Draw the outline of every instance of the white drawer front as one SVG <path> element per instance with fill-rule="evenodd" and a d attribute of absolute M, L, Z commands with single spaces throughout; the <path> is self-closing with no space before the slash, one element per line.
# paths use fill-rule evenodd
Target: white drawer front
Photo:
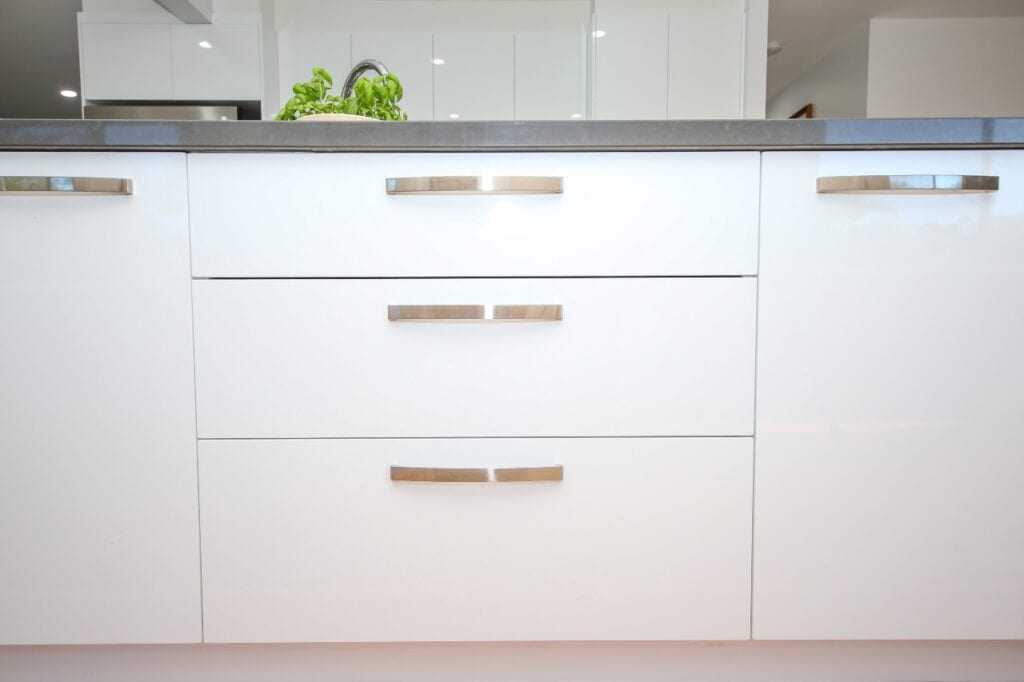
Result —
<path fill-rule="evenodd" d="M 194 275 L 198 277 L 498 276 L 623 275 L 719 275 L 756 273 L 756 255 L 759 160 L 757 152 L 711 153 L 448 154 L 360 154 L 188 155 Z M 475 176 L 556 176 L 564 179 L 564 194 L 492 196 L 388 196 L 384 187 L 388 177 Z"/>
<path fill-rule="evenodd" d="M 538 439 L 207 441 L 200 444 L 205 641 L 212 642 L 747 639 L 749 631 L 752 440 L 747 438 L 712 439 Z M 389 480 L 389 466 L 509 465 L 519 461 L 561 463 L 565 479 L 559 482 L 503 483 L 408 483 Z"/>
<path fill-rule="evenodd" d="M 752 278 L 628 279 L 198 281 L 194 283 L 199 434 L 201 438 L 411 436 L 527 436 L 752 435 L 755 282 Z M 388 321 L 388 306 L 398 304 L 561 304 L 564 319 L 550 322 L 423 323 Z"/>

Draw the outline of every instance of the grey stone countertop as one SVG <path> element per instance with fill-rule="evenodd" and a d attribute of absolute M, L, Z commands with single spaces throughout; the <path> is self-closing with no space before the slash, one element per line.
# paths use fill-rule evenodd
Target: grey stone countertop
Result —
<path fill-rule="evenodd" d="M 959 118 L 953 119 L 821 119 L 802 120 L 471 122 L 278 122 L 132 121 L 0 119 L 0 151 L 279 151 L 354 152 L 619 151 L 897 149 L 1024 148 L 1024 118 Z"/>

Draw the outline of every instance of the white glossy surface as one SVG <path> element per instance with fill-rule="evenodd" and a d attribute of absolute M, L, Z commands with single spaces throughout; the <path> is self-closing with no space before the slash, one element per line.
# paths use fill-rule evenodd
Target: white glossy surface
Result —
<path fill-rule="evenodd" d="M 134 196 L 0 197 L 0 420 L 2 473 L 0 483 L 0 644 L 198 642 L 201 636 L 192 343 L 184 154 L 142 154 L 0 153 L 3 174 L 129 177 L 135 181 Z"/>
<path fill-rule="evenodd" d="M 207 642 L 747 639 L 749 630 L 751 439 L 724 439 L 387 440 L 202 442 L 200 446 L 202 493 L 204 609 Z M 563 483 L 488 484 L 391 483 L 387 473 L 391 462 L 516 461 L 525 457 L 559 461 L 566 467 Z"/>
<path fill-rule="evenodd" d="M 596 119 L 614 120 L 665 119 L 667 112 L 668 64 L 668 41 L 669 27 L 668 14 L 664 12 L 624 11 L 597 12 L 596 27 L 605 34 L 594 40 L 595 62 L 594 110 Z"/>
<path fill-rule="evenodd" d="M 527 436 L 750 435 L 752 427 L 755 287 L 753 278 L 566 279 L 198 281 L 194 283 L 199 431 L 203 438 L 398 436 Z M 499 323 L 404 323 L 387 321 L 388 304 L 559 303 L 564 307 L 561 322 Z"/>
<path fill-rule="evenodd" d="M 742 107 L 744 39 L 744 16 L 742 12 L 728 11 L 680 11 L 669 14 L 669 34 L 667 88 L 667 119 L 734 119 L 743 117 Z"/>
<path fill-rule="evenodd" d="M 258 26 L 238 24 L 234 25 L 174 25 L 170 27 L 175 100 L 259 100 L 261 96 L 261 77 Z M 210 48 L 200 47 L 200 41 L 209 44 Z"/>
<path fill-rule="evenodd" d="M 943 151 L 929 152 L 765 153 L 759 313 L 755 555 L 753 637 L 767 639 L 991 639 L 1024 637 L 1024 468 L 1018 431 L 1024 411 L 1024 365 L 1020 360 L 1024 329 L 1020 295 L 1024 279 L 1019 257 L 1024 251 L 1024 152 Z M 1002 188 L 995 194 L 921 196 L 817 195 L 813 188 L 818 175 L 913 174 L 998 174 Z"/>
<path fill-rule="evenodd" d="M 82 85 L 83 100 L 121 100 L 174 99 L 171 61 L 171 29 L 169 24 L 117 24 L 79 23 L 79 31 Z"/>
<path fill-rule="evenodd" d="M 403 86 L 403 99 L 398 103 L 413 121 L 429 121 L 433 119 L 433 91 L 432 36 L 429 31 L 358 31 L 351 34 L 352 64 L 368 58 L 378 59 L 399 78 Z M 345 74 L 335 75 L 339 89 L 344 82 Z M 376 73 L 368 72 L 366 77 L 374 77 Z"/>
<path fill-rule="evenodd" d="M 456 113 L 458 120 L 513 120 L 515 116 L 513 33 L 500 31 L 464 31 L 460 32 L 435 32 L 433 36 L 434 58 L 445 59 L 444 65 L 434 68 L 434 120 L 442 121 L 452 120 L 451 115 Z"/>
<path fill-rule="evenodd" d="M 756 152 L 723 153 L 449 154 L 194 154 L 189 157 L 190 205 L 195 276 L 431 276 L 756 274 L 756 256 L 759 156 Z M 386 196 L 386 177 L 483 174 L 563 176 L 563 195 L 531 196 Z M 300 204 L 313 219 L 298 219 L 294 208 Z"/>
<path fill-rule="evenodd" d="M 515 119 L 520 120 L 568 120 L 588 118 L 587 91 L 587 37 L 582 25 L 577 31 L 523 31 L 515 33 Z"/>

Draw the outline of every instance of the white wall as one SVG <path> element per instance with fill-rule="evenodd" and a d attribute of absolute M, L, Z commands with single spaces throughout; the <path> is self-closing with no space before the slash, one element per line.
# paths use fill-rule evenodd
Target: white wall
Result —
<path fill-rule="evenodd" d="M 913 19 L 875 19 L 871 21 L 870 57 L 868 75 L 867 116 L 874 117 L 1012 117 L 1024 115 L 1024 18 Z"/>
<path fill-rule="evenodd" d="M 866 116 L 867 107 L 869 39 L 869 24 L 865 22 L 845 36 L 833 49 L 768 102 L 767 119 L 785 119 L 810 102 L 814 105 L 814 117 L 819 118 L 862 118 Z"/>

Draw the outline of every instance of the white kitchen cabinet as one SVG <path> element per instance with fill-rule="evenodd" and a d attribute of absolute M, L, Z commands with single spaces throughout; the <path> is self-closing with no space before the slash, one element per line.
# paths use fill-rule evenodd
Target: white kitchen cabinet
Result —
<path fill-rule="evenodd" d="M 194 25 L 171 25 L 171 51 L 173 71 L 174 98 L 180 100 L 259 100 L 261 96 L 261 75 L 258 27 L 254 24 Z"/>
<path fill-rule="evenodd" d="M 409 31 L 356 31 L 351 36 L 353 64 L 365 59 L 377 59 L 399 78 L 403 86 L 403 99 L 398 103 L 408 115 L 410 120 L 429 121 L 433 119 L 433 93 L 432 34 L 426 31 L 417 32 Z M 336 79 L 340 89 L 346 74 L 337 74 Z M 366 72 L 366 77 L 375 77 L 376 72 Z"/>
<path fill-rule="evenodd" d="M 515 33 L 515 115 L 517 120 L 566 120 L 586 118 L 588 113 L 586 97 L 587 85 L 587 35 L 582 29 L 575 31 L 523 31 Z"/>
<path fill-rule="evenodd" d="M 202 441 L 200 447 L 205 634 L 208 642 L 747 639 L 749 630 L 750 519 L 752 442 L 747 438 L 691 439 L 537 439 Z M 482 467 L 563 466 L 563 480 L 504 483 L 395 482 L 389 479 L 389 465 L 408 467 Z"/>
<path fill-rule="evenodd" d="M 433 59 L 445 61 L 434 68 L 434 119 L 438 121 L 461 120 L 511 120 L 515 119 L 514 102 L 514 61 L 513 34 L 509 32 L 492 31 L 435 32 Z"/>
<path fill-rule="evenodd" d="M 79 27 L 82 83 L 82 96 L 84 100 L 169 100 L 174 98 L 171 59 L 171 26 L 167 24 L 150 24 L 128 23 L 123 24 L 81 23 Z"/>
<path fill-rule="evenodd" d="M 759 155 L 755 152 L 722 153 L 362 154 L 192 154 L 188 162 L 194 274 L 198 277 L 338 277 L 658 275 L 750 275 L 756 273 Z M 466 176 L 544 176 L 564 179 L 562 194 L 503 196 L 399 196 L 386 194 L 387 177 Z M 294 213 L 297 205 L 306 206 L 305 219 Z"/>
<path fill-rule="evenodd" d="M 742 118 L 743 65 L 744 49 L 744 14 L 740 12 L 724 11 L 688 11 L 672 12 L 669 16 L 669 27 L 667 113 L 668 119 L 729 119 Z"/>
<path fill-rule="evenodd" d="M 764 155 L 759 307 L 753 637 L 760 639 L 998 639 L 1024 637 L 1024 469 L 1019 429 L 1024 413 L 1022 347 L 1024 343 L 1024 270 L 1019 259 L 1024 250 L 1024 152 L 1016 151 L 768 153 Z M 815 194 L 816 177 L 883 174 L 968 174 L 1000 176 L 1000 191 L 988 194 Z"/>
<path fill-rule="evenodd" d="M 598 120 L 615 120 L 666 119 L 667 112 L 669 16 L 666 12 L 642 11 L 599 11 L 596 16 L 596 27 L 594 43 L 595 61 L 594 114 Z"/>
<path fill-rule="evenodd" d="M 753 386 L 755 281 L 751 278 L 599 278 L 525 279 L 227 280 L 194 282 L 199 436 L 205 438 L 552 436 L 654 436 L 750 435 L 753 423 Z M 562 320 L 522 322 L 405 322 L 389 320 L 389 306 L 460 305 L 562 305 Z"/>
<path fill-rule="evenodd" d="M 183 154 L 0 153 L 0 176 L 88 176 L 132 179 L 135 188 L 132 196 L 13 196 L 0 192 L 0 463 L 0 644 L 96 644 L 200 641 L 201 634 L 196 454 L 185 158 Z"/>

